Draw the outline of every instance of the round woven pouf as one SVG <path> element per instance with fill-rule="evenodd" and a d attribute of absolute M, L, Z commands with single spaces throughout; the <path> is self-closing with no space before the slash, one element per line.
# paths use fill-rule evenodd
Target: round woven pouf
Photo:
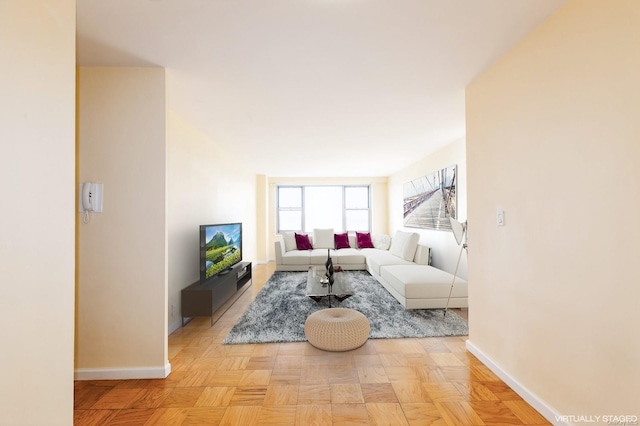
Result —
<path fill-rule="evenodd" d="M 304 329 L 306 337 L 310 344 L 320 349 L 328 351 L 346 351 L 358 348 L 366 342 L 369 336 L 370 328 L 369 320 L 361 313 L 352 309 L 340 308 L 330 308 L 314 312 L 307 318 Z"/>

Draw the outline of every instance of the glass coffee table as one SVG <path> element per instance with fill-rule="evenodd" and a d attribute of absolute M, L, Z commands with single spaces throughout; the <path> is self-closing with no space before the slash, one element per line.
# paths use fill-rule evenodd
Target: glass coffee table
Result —
<path fill-rule="evenodd" d="M 341 272 L 334 272 L 334 282 L 332 286 L 321 282 L 321 280 L 326 274 L 325 266 L 309 267 L 307 280 L 306 295 L 318 302 L 325 297 L 329 297 L 329 307 L 331 307 L 331 296 L 341 302 L 354 294 L 354 291 L 348 276 Z"/>

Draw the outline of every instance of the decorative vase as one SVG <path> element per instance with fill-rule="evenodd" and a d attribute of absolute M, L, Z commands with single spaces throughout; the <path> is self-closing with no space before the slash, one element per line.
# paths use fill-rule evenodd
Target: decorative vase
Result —
<path fill-rule="evenodd" d="M 331 288 L 334 282 L 334 276 L 333 278 L 334 270 L 332 260 L 330 256 L 330 249 L 328 249 L 328 255 L 327 260 L 325 263 L 326 271 L 326 275 L 328 279 L 329 283 L 329 292 L 331 292 Z"/>

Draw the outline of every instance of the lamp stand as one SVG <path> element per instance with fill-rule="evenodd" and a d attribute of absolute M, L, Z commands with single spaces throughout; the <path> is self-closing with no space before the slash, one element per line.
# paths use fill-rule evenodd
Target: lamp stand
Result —
<path fill-rule="evenodd" d="M 463 251 L 467 248 L 467 244 L 463 243 L 460 250 L 455 269 L 453 276 L 453 279 L 450 288 L 449 296 L 448 297 L 447 302 L 443 316 L 446 316 L 453 288 L 457 274 Z"/>

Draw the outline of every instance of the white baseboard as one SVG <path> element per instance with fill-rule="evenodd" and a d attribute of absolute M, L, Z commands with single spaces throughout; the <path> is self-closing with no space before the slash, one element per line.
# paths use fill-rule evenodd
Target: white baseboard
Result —
<path fill-rule="evenodd" d="M 475 356 L 495 374 L 537 411 L 550 422 L 554 425 L 559 426 L 569 426 L 569 424 L 558 420 L 563 417 L 547 403 L 530 391 L 511 376 L 490 358 L 486 355 L 469 340 L 466 340 L 466 349 Z"/>
<path fill-rule="evenodd" d="M 74 376 L 75 380 L 83 381 L 86 380 L 119 380 L 142 379 L 164 379 L 171 373 L 171 366 L 169 362 L 167 362 L 164 367 L 144 367 L 122 368 L 98 368 L 94 369 L 88 368 L 76 368 Z"/>
<path fill-rule="evenodd" d="M 174 323 L 170 324 L 168 328 L 168 335 L 169 335 L 181 327 L 181 319 L 177 319 Z"/>

